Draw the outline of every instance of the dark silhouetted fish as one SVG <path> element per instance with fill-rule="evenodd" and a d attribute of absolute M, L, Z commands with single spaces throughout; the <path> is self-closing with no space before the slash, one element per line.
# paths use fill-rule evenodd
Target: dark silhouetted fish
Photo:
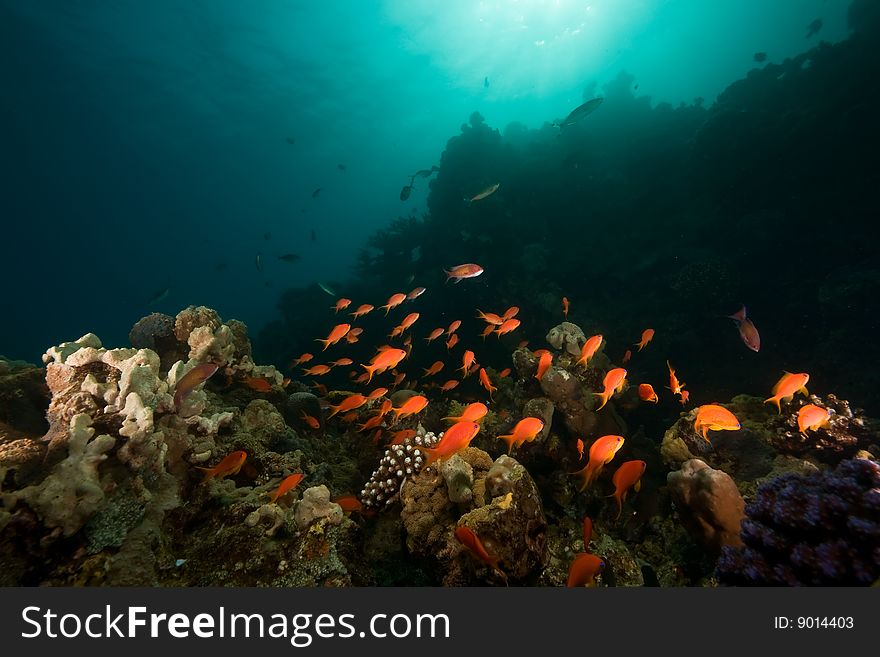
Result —
<path fill-rule="evenodd" d="M 227 264 L 222 262 L 218 263 L 215 267 L 215 271 L 218 272 L 223 271 L 227 268 Z"/>
<path fill-rule="evenodd" d="M 489 84 L 489 82 L 488 77 L 485 77 L 484 80 L 484 88 L 488 88 Z"/>
<path fill-rule="evenodd" d="M 412 185 L 406 185 L 401 189 L 400 194 L 400 200 L 405 201 L 409 198 L 413 187 Z"/>
<path fill-rule="evenodd" d="M 170 288 L 164 288 L 153 295 L 153 297 L 149 300 L 148 305 L 154 305 L 162 302 L 169 296 L 170 292 Z"/>
<path fill-rule="evenodd" d="M 754 61 L 755 61 L 760 63 L 765 61 L 768 55 L 764 52 L 757 52 L 753 54 Z"/>
<path fill-rule="evenodd" d="M 263 269 L 262 256 L 258 253 L 255 258 L 255 265 L 258 271 L 262 271 Z"/>
<path fill-rule="evenodd" d="M 809 38 L 819 32 L 823 25 L 823 22 L 821 18 L 817 18 L 808 25 L 807 30 L 806 38 Z"/>
<path fill-rule="evenodd" d="M 271 240 L 271 233 L 269 232 L 265 232 L 263 236 L 264 238 L 264 240 Z"/>
<path fill-rule="evenodd" d="M 314 228 L 312 228 L 311 231 L 311 241 L 316 241 L 316 232 Z"/>
<path fill-rule="evenodd" d="M 296 139 L 293 137 L 287 137 L 285 141 L 289 144 L 293 145 L 296 143 Z"/>
<path fill-rule="evenodd" d="M 345 172 L 346 170 L 346 168 L 344 164 L 338 164 L 337 167 L 340 171 Z"/>
<path fill-rule="evenodd" d="M 300 256 L 296 254 L 292 253 L 288 253 L 277 257 L 278 259 L 286 262 L 295 262 L 299 260 Z"/>
<path fill-rule="evenodd" d="M 319 194 L 320 193 L 322 188 L 316 188 L 313 192 L 311 196 L 313 197 L 311 198 L 316 198 Z"/>
<path fill-rule="evenodd" d="M 571 125 L 581 120 L 595 111 L 600 106 L 603 101 L 603 97 L 597 97 L 586 102 L 576 108 L 562 121 L 558 123 L 554 122 L 553 125 L 556 127 L 563 128 L 569 125 Z"/>
<path fill-rule="evenodd" d="M 416 177 L 421 177 L 426 178 L 431 176 L 435 171 L 439 171 L 439 167 L 433 167 L 430 169 L 426 169 L 418 171 L 410 177 L 413 179 Z"/>

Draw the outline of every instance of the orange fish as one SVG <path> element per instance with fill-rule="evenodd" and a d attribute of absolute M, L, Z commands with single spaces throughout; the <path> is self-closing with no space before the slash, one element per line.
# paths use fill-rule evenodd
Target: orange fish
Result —
<path fill-rule="evenodd" d="M 632 355 L 630 350 L 627 349 L 624 354 L 622 358 L 622 364 L 626 363 L 630 360 Z"/>
<path fill-rule="evenodd" d="M 352 317 L 357 318 L 361 317 L 369 313 L 374 310 L 374 306 L 369 304 L 361 304 L 352 314 L 351 312 Z"/>
<path fill-rule="evenodd" d="M 462 367 L 457 369 L 462 370 L 463 379 L 467 376 L 469 368 L 475 363 L 475 356 L 474 352 L 470 350 L 466 350 L 463 355 L 462 360 L 463 363 Z"/>
<path fill-rule="evenodd" d="M 345 337 L 347 344 L 356 344 L 359 340 L 358 335 L 352 329 Z"/>
<path fill-rule="evenodd" d="M 351 324 L 339 324 L 332 329 L 327 339 L 325 340 L 317 339 L 315 340 L 324 344 L 323 350 L 326 350 L 331 344 L 335 344 L 347 334 L 351 328 Z"/>
<path fill-rule="evenodd" d="M 315 389 L 320 396 L 326 396 L 328 393 L 327 387 L 320 383 L 316 382 L 312 382 L 309 386 Z"/>
<path fill-rule="evenodd" d="M 379 409 L 378 413 L 383 416 L 389 412 L 393 406 L 393 402 L 389 399 L 384 400 Z"/>
<path fill-rule="evenodd" d="M 512 434 L 503 435 L 499 435 L 498 438 L 506 442 L 509 446 L 508 455 L 514 446 L 519 447 L 525 442 L 533 441 L 543 429 L 545 424 L 542 419 L 534 417 L 526 417 L 519 421 L 514 428 Z"/>
<path fill-rule="evenodd" d="M 604 466 L 611 461 L 622 446 L 624 442 L 624 437 L 617 435 L 606 435 L 596 440 L 590 447 L 588 464 L 583 469 L 572 474 L 582 477 L 582 484 L 579 490 L 582 491 L 596 479 Z"/>
<path fill-rule="evenodd" d="M 511 374 L 511 368 L 506 368 L 499 372 L 499 377 L 501 378 L 505 378 Z"/>
<path fill-rule="evenodd" d="M 637 493 L 640 489 L 640 479 L 645 471 L 647 465 L 645 461 L 639 460 L 625 461 L 615 472 L 612 478 L 612 482 L 615 487 L 615 491 L 611 496 L 617 501 L 619 508 L 617 518 L 619 518 L 622 511 L 622 504 L 626 497 L 629 488 L 632 486 Z"/>
<path fill-rule="evenodd" d="M 688 402 L 689 398 L 689 391 L 685 390 L 682 390 L 680 394 L 680 402 L 683 406 L 684 405 Z"/>
<path fill-rule="evenodd" d="M 518 349 L 523 349 L 527 347 L 529 343 L 529 341 L 527 340 L 523 340 L 518 343 L 517 348 Z"/>
<path fill-rule="evenodd" d="M 458 329 L 461 325 L 461 320 L 454 320 L 449 326 L 446 331 L 446 335 L 451 337 Z"/>
<path fill-rule="evenodd" d="M 303 353 L 300 357 L 293 360 L 290 365 L 290 369 L 292 369 L 298 365 L 309 361 L 313 359 L 313 355 L 310 353 Z"/>
<path fill-rule="evenodd" d="M 453 389 L 458 386 L 459 382 L 458 380 L 451 379 L 444 383 L 441 387 L 441 391 L 449 391 Z"/>
<path fill-rule="evenodd" d="M 406 373 L 403 372 L 395 374 L 395 378 L 392 385 L 395 388 L 401 384 L 406 377 Z"/>
<path fill-rule="evenodd" d="M 383 414 L 377 414 L 366 421 L 365 423 L 358 426 L 358 431 L 361 432 L 370 430 L 378 427 L 382 424 L 383 420 Z"/>
<path fill-rule="evenodd" d="M 312 376 L 319 376 L 324 375 L 330 372 L 331 368 L 329 366 L 322 364 L 312 366 L 311 368 L 304 368 L 303 370 L 304 374 Z"/>
<path fill-rule="evenodd" d="M 516 319 L 507 319 L 498 328 L 494 333 L 499 336 L 509 333 L 517 329 L 521 324 L 520 320 Z"/>
<path fill-rule="evenodd" d="M 344 298 L 340 298 L 335 304 L 332 308 L 335 309 L 335 313 L 337 313 L 341 310 L 345 309 L 351 304 L 351 300 Z"/>
<path fill-rule="evenodd" d="M 439 337 L 444 333 L 444 329 L 442 327 L 434 329 L 427 338 L 425 338 L 428 343 L 432 342 L 435 339 Z"/>
<path fill-rule="evenodd" d="M 196 467 L 205 473 L 202 484 L 214 478 L 222 479 L 227 476 L 238 474 L 248 455 L 243 451 L 234 451 L 225 457 L 216 465 L 210 468 Z"/>
<path fill-rule="evenodd" d="M 444 271 L 447 276 L 447 281 L 454 279 L 455 283 L 459 283 L 463 279 L 476 277 L 482 274 L 484 270 L 480 265 L 471 263 L 458 265 Z"/>
<path fill-rule="evenodd" d="M 414 429 L 405 429 L 397 431 L 392 434 L 393 438 L 390 444 L 393 445 L 398 445 L 403 443 L 406 439 L 414 437 L 418 432 Z"/>
<path fill-rule="evenodd" d="M 363 506 L 356 496 L 350 494 L 341 496 L 333 501 L 341 507 L 344 513 L 350 513 L 354 512 L 363 513 Z"/>
<path fill-rule="evenodd" d="M 458 342 L 459 338 L 457 334 L 452 334 L 449 338 L 446 343 L 447 350 L 451 350 Z"/>
<path fill-rule="evenodd" d="M 658 403 L 659 399 L 651 384 L 643 383 L 639 384 L 638 393 L 641 400 L 648 402 Z"/>
<path fill-rule="evenodd" d="M 367 372 L 364 372 L 354 378 L 354 383 L 365 384 L 371 379 Z M 356 373 L 352 372 L 352 376 Z M 321 393 L 326 394 L 327 393 Z"/>
<path fill-rule="evenodd" d="M 569 300 L 564 295 L 562 298 L 562 307 L 564 315 L 567 318 L 569 311 Z"/>
<path fill-rule="evenodd" d="M 345 357 L 336 360 L 329 363 L 329 365 L 334 366 L 347 366 L 353 364 L 353 359 Z"/>
<path fill-rule="evenodd" d="M 400 325 L 404 331 L 411 327 L 419 318 L 421 314 L 413 312 L 407 315 L 403 320 Z"/>
<path fill-rule="evenodd" d="M 174 399 L 175 408 L 179 410 L 184 400 L 193 392 L 195 388 L 209 379 L 218 369 L 218 365 L 214 363 L 200 363 L 192 368 L 178 380 L 175 386 Z"/>
<path fill-rule="evenodd" d="M 363 333 L 364 328 L 356 327 L 355 328 L 351 328 L 349 332 L 346 337 L 348 338 L 351 337 L 356 337 Z"/>
<path fill-rule="evenodd" d="M 602 400 L 601 404 L 595 410 L 597 411 L 604 407 L 614 393 L 622 391 L 625 384 L 626 370 L 622 368 L 615 368 L 606 373 L 603 381 L 604 389 L 602 393 L 592 393 Z"/>
<path fill-rule="evenodd" d="M 640 342 L 635 344 L 634 346 L 638 346 L 638 351 L 641 351 L 653 338 L 655 333 L 654 329 L 648 328 L 643 331 Z"/>
<path fill-rule="evenodd" d="M 485 340 L 486 337 L 493 332 L 495 328 L 493 324 L 487 324 L 481 334 L 480 333 L 481 338 Z"/>
<path fill-rule="evenodd" d="M 426 454 L 426 458 L 424 462 L 424 467 L 427 467 L 437 460 L 448 458 L 466 448 L 479 431 L 479 426 L 477 423 L 465 422 L 460 422 L 451 426 L 443 435 L 440 441 L 435 448 L 420 448 L 421 451 Z"/>
<path fill-rule="evenodd" d="M 404 328 L 401 326 L 396 326 L 388 336 L 389 338 L 393 338 L 403 334 Z"/>
<path fill-rule="evenodd" d="M 469 528 L 465 526 L 458 526 L 455 530 L 454 534 L 456 538 L 467 550 L 470 554 L 487 565 L 503 579 L 506 584 L 508 576 L 498 567 L 499 558 L 490 556 L 480 540 L 474 532 Z"/>
<path fill-rule="evenodd" d="M 377 356 L 372 360 L 370 365 L 360 365 L 365 369 L 368 376 L 367 382 L 371 381 L 372 376 L 376 373 L 381 373 L 397 366 L 407 354 L 404 350 L 391 348 L 381 350 Z"/>
<path fill-rule="evenodd" d="M 406 300 L 406 295 L 402 293 L 394 293 L 388 300 L 386 305 L 380 307 L 386 310 L 386 316 L 388 315 L 391 309 L 397 307 Z"/>
<path fill-rule="evenodd" d="M 604 561 L 599 557 L 595 555 L 587 553 L 579 553 L 575 557 L 570 567 L 567 583 L 567 587 L 591 587 L 596 586 L 595 578 L 601 572 L 605 565 Z"/>
<path fill-rule="evenodd" d="M 264 378 L 246 376 L 243 380 L 246 385 L 253 390 L 260 392 L 270 392 L 272 389 L 272 384 Z"/>
<path fill-rule="evenodd" d="M 428 404 L 427 398 L 421 395 L 416 395 L 411 397 L 399 408 L 392 408 L 392 411 L 395 415 L 395 421 L 418 413 L 425 409 Z"/>
<path fill-rule="evenodd" d="M 709 404 L 698 407 L 694 427 L 695 432 L 699 433 L 708 442 L 710 442 L 707 437 L 707 430 L 719 431 L 720 430 L 739 430 L 741 427 L 740 423 L 733 413 L 727 409 L 719 405 L 713 404 Z"/>
<path fill-rule="evenodd" d="M 490 400 L 492 400 L 494 391 L 497 391 L 497 387 L 493 386 L 485 368 L 480 368 L 479 377 L 480 382 L 482 386 L 489 392 L 490 396 Z"/>
<path fill-rule="evenodd" d="M 327 417 L 328 420 L 339 413 L 344 413 L 361 407 L 367 402 L 367 398 L 363 395 L 358 393 L 359 394 L 353 394 L 344 399 L 338 406 L 329 406 L 332 411 Z"/>
<path fill-rule="evenodd" d="M 576 443 L 576 447 L 579 455 L 579 461 L 583 459 L 584 451 L 584 444 L 582 440 L 583 439 L 578 438 Z"/>
<path fill-rule="evenodd" d="M 275 503 L 279 497 L 294 489 L 301 482 L 305 475 L 301 473 L 296 473 L 288 476 L 282 481 L 274 493 L 270 494 L 269 493 L 270 503 Z"/>
<path fill-rule="evenodd" d="M 281 384 L 282 388 L 287 388 L 291 381 L 291 379 L 287 377 L 284 377 Z"/>
<path fill-rule="evenodd" d="M 444 363 L 438 360 L 433 363 L 429 368 L 423 368 L 424 373 L 424 377 L 432 376 L 440 372 L 444 367 Z"/>
<path fill-rule="evenodd" d="M 485 313 L 478 309 L 478 314 L 476 317 L 483 320 L 489 324 L 497 326 L 502 324 L 504 320 L 501 316 L 493 313 Z"/>
<path fill-rule="evenodd" d="M 585 368 L 587 368 L 589 361 L 595 354 L 602 345 L 603 337 L 600 333 L 599 335 L 595 335 L 586 340 L 581 349 L 580 357 L 576 363 L 581 365 Z"/>
<path fill-rule="evenodd" d="M 750 319 L 746 318 L 746 309 L 743 304 L 739 312 L 727 317 L 734 321 L 739 331 L 742 341 L 747 347 L 757 353 L 760 348 L 760 336 L 755 326 Z"/>
<path fill-rule="evenodd" d="M 502 318 L 503 320 L 507 320 L 511 319 L 517 315 L 520 309 L 519 307 L 515 306 L 511 306 L 503 313 Z"/>
<path fill-rule="evenodd" d="M 589 544 L 591 540 L 593 527 L 592 521 L 589 516 L 585 516 L 583 522 L 583 530 L 584 550 L 588 549 Z"/>
<path fill-rule="evenodd" d="M 475 422 L 477 423 L 484 418 L 488 411 L 487 405 L 477 402 L 467 406 L 460 416 L 455 416 L 445 417 L 442 419 L 456 422 Z"/>
<path fill-rule="evenodd" d="M 552 364 L 552 353 L 546 350 L 542 350 L 537 369 L 536 378 L 540 381 Z"/>
<path fill-rule="evenodd" d="M 673 394 L 681 394 L 686 384 L 678 381 L 675 371 L 671 366 L 670 362 L 667 359 L 667 364 L 669 371 L 670 381 L 670 385 L 669 387 Z"/>
<path fill-rule="evenodd" d="M 358 418 L 358 413 L 355 409 L 344 414 L 341 418 L 344 423 L 351 423 L 355 422 Z"/>
<path fill-rule="evenodd" d="M 411 301 L 414 300 L 423 294 L 427 289 L 423 287 L 415 287 L 411 292 L 407 294 L 407 300 Z"/>
<path fill-rule="evenodd" d="M 801 407 L 798 412 L 798 425 L 800 433 L 806 435 L 807 430 L 816 430 L 828 424 L 830 420 L 830 410 L 813 404 L 808 404 Z"/>
<path fill-rule="evenodd" d="M 388 392 L 388 388 L 380 387 L 372 391 L 367 397 L 368 400 L 374 400 L 379 398 L 383 396 Z"/>
<path fill-rule="evenodd" d="M 800 373 L 794 374 L 785 372 L 781 379 L 776 383 L 772 390 L 773 396 L 765 400 L 765 403 L 771 402 L 776 404 L 780 414 L 781 408 L 780 401 L 790 401 L 793 397 L 795 393 L 799 392 L 804 395 L 808 396 L 806 385 L 809 380 L 809 375 L 806 373 Z"/>

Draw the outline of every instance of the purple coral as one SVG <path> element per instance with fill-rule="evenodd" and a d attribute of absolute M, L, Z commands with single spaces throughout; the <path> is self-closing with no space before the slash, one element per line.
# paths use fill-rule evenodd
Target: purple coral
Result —
<path fill-rule="evenodd" d="M 755 500 L 746 507 L 746 517 L 742 525 L 743 548 L 724 547 L 716 571 L 720 583 L 730 585 L 821 586 L 870 585 L 880 577 L 880 465 L 867 459 L 854 459 L 841 462 L 836 469 L 823 471 L 809 475 L 787 474 L 765 483 L 758 489 Z"/>

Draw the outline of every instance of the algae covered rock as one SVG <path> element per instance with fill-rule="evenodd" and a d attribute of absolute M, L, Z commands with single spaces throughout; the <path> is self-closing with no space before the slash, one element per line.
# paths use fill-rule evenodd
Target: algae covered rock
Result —
<path fill-rule="evenodd" d="M 566 321 L 552 328 L 547 334 L 546 337 L 547 342 L 552 345 L 555 349 L 560 350 L 564 349 L 567 353 L 573 356 L 579 356 L 581 348 L 586 340 L 586 336 L 581 328 L 573 323 Z"/>

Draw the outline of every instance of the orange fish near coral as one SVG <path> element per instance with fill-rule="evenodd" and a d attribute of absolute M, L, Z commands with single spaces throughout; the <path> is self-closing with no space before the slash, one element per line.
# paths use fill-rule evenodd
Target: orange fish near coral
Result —
<path fill-rule="evenodd" d="M 579 461 L 583 459 L 584 451 L 585 446 L 582 440 L 583 439 L 578 438 L 576 444 L 576 448 L 578 452 L 579 456 Z"/>
<path fill-rule="evenodd" d="M 670 383 L 669 387 L 673 394 L 681 395 L 686 384 L 678 381 L 675 370 L 671 367 L 670 363 L 667 359 L 667 366 L 669 371 Z"/>
<path fill-rule="evenodd" d="M 462 370 L 462 377 L 465 378 L 468 374 L 468 370 L 470 369 L 471 365 L 475 363 L 475 356 L 474 352 L 470 350 L 466 350 L 463 355 L 462 360 L 463 366 L 458 370 Z"/>
<path fill-rule="evenodd" d="M 618 435 L 606 435 L 596 440 L 590 447 L 588 464 L 583 469 L 572 474 L 582 477 L 582 484 L 579 490 L 582 491 L 596 479 L 604 466 L 611 461 L 622 446 L 625 441 L 623 437 Z"/>
<path fill-rule="evenodd" d="M 377 428 L 382 424 L 383 420 L 383 414 L 378 414 L 367 420 L 365 423 L 358 426 L 358 431 L 361 432 L 366 431 Z"/>
<path fill-rule="evenodd" d="M 755 326 L 751 320 L 746 317 L 746 308 L 743 304 L 741 308 L 736 314 L 727 317 L 734 321 L 739 331 L 741 339 L 746 346 L 754 352 L 758 352 L 760 348 L 760 336 Z"/>
<path fill-rule="evenodd" d="M 622 368 L 614 368 L 606 374 L 603 381 L 604 389 L 602 393 L 592 393 L 602 400 L 600 405 L 595 410 L 599 410 L 603 408 L 614 393 L 622 391 L 625 384 L 625 378 L 627 374 L 626 370 Z"/>
<path fill-rule="evenodd" d="M 773 396 L 765 400 L 764 403 L 774 403 L 777 407 L 780 414 L 781 408 L 780 401 L 790 401 L 793 397 L 795 393 L 799 392 L 804 395 L 808 396 L 806 385 L 809 380 L 809 375 L 806 373 L 800 373 L 794 374 L 786 372 L 783 376 L 772 389 Z"/>
<path fill-rule="evenodd" d="M 503 313 L 502 318 L 504 321 L 514 318 L 519 312 L 520 308 L 516 306 L 511 306 Z"/>
<path fill-rule="evenodd" d="M 435 448 L 420 448 L 422 452 L 426 454 L 426 458 L 424 464 L 425 468 L 437 460 L 448 458 L 466 448 L 479 431 L 479 424 L 470 422 L 460 422 L 451 426 L 444 434 L 440 441 Z"/>
<path fill-rule="evenodd" d="M 290 365 L 290 369 L 292 369 L 298 365 L 309 361 L 313 359 L 313 355 L 310 353 L 303 353 L 299 358 L 293 359 Z"/>
<path fill-rule="evenodd" d="M 179 379 L 175 387 L 174 400 L 175 408 L 179 411 L 182 404 L 189 395 L 193 392 L 195 388 L 209 379 L 218 369 L 218 365 L 214 363 L 200 363 L 191 369 Z"/>
<path fill-rule="evenodd" d="M 456 538 L 467 550 L 470 554 L 487 565 L 501 577 L 507 583 L 507 575 L 498 567 L 499 558 L 490 556 L 482 543 L 475 533 L 469 528 L 465 526 L 460 526 L 455 529 L 454 534 Z"/>
<path fill-rule="evenodd" d="M 569 300 L 564 295 L 562 298 L 562 307 L 565 319 L 566 318 L 567 318 L 569 311 Z"/>
<path fill-rule="evenodd" d="M 540 358 L 537 369 L 536 378 L 540 381 L 549 369 L 552 363 L 552 353 L 547 350 L 541 350 Z"/>
<path fill-rule="evenodd" d="M 341 310 L 343 310 L 351 304 L 351 300 L 344 298 L 340 298 L 335 304 L 332 308 L 336 311 L 334 312 L 337 313 Z"/>
<path fill-rule="evenodd" d="M 683 389 L 680 393 L 680 402 L 683 406 L 684 405 L 688 402 L 689 398 L 689 391 Z"/>
<path fill-rule="evenodd" d="M 444 329 L 441 327 L 433 330 L 425 340 L 429 343 L 441 336 L 444 332 Z"/>
<path fill-rule="evenodd" d="M 444 363 L 438 360 L 433 363 L 429 368 L 423 368 L 424 373 L 424 377 L 432 376 L 440 372 L 444 367 Z"/>
<path fill-rule="evenodd" d="M 369 313 L 374 310 L 374 306 L 369 304 L 361 304 L 354 312 L 350 314 L 356 319 L 365 315 Z"/>
<path fill-rule="evenodd" d="M 480 335 L 483 340 L 494 331 L 495 327 L 492 323 L 486 325 L 486 326 Z"/>
<path fill-rule="evenodd" d="M 392 411 L 395 415 L 395 421 L 405 417 L 419 413 L 427 407 L 428 403 L 428 399 L 421 395 L 416 395 L 406 400 L 406 402 L 399 408 L 392 408 Z"/>
<path fill-rule="evenodd" d="M 591 518 L 589 516 L 585 516 L 583 522 L 583 532 L 584 550 L 588 549 L 589 544 L 591 540 L 593 526 Z"/>
<path fill-rule="evenodd" d="M 519 327 L 521 323 L 519 319 L 512 318 L 504 321 L 502 325 L 501 325 L 493 332 L 499 336 L 509 333 L 515 330 Z"/>
<path fill-rule="evenodd" d="M 586 369 L 590 360 L 602 345 L 603 337 L 600 333 L 587 339 L 581 349 L 580 356 L 576 363 L 583 366 Z"/>
<path fill-rule="evenodd" d="M 350 513 L 354 512 L 361 513 L 363 512 L 363 506 L 356 496 L 350 494 L 341 496 L 332 501 L 341 507 L 344 513 Z"/>
<path fill-rule="evenodd" d="M 331 362 L 330 361 L 329 365 L 334 366 L 347 366 L 353 364 L 353 359 L 346 357 L 344 357 Z"/>
<path fill-rule="evenodd" d="M 234 451 L 225 457 L 216 465 L 211 468 L 196 467 L 205 473 L 202 484 L 214 478 L 220 479 L 227 476 L 237 474 L 245 462 L 247 457 L 246 451 Z"/>
<path fill-rule="evenodd" d="M 508 444 L 508 455 L 514 446 L 518 447 L 527 442 L 533 441 L 543 429 L 545 424 L 542 419 L 534 417 L 526 417 L 519 421 L 514 428 L 511 434 L 497 436 Z"/>
<path fill-rule="evenodd" d="M 446 335 L 451 337 L 453 333 L 455 333 L 461 325 L 461 320 L 455 320 L 450 323 L 449 327 L 447 328 Z"/>
<path fill-rule="evenodd" d="M 325 345 L 322 351 L 327 349 L 331 344 L 335 344 L 347 334 L 351 328 L 351 324 L 339 324 L 332 329 L 326 340 L 318 339 L 315 340 Z"/>
<path fill-rule="evenodd" d="M 511 373 L 511 368 L 506 368 L 499 372 L 499 378 L 504 378 L 508 377 Z"/>
<path fill-rule="evenodd" d="M 272 389 L 272 384 L 265 379 L 257 377 L 245 376 L 243 381 L 247 386 L 253 390 L 260 392 L 270 392 Z"/>
<path fill-rule="evenodd" d="M 303 473 L 298 473 L 290 475 L 283 480 L 274 493 L 268 495 L 270 503 L 275 503 L 277 499 L 295 488 L 301 482 L 304 477 Z"/>
<path fill-rule="evenodd" d="M 599 557 L 595 555 L 587 553 L 579 553 L 575 557 L 570 567 L 567 583 L 567 587 L 591 587 L 596 586 L 596 576 L 601 573 L 605 565 L 604 561 Z"/>
<path fill-rule="evenodd" d="M 720 430 L 739 430 L 741 427 L 740 423 L 733 413 L 727 409 L 719 405 L 713 404 L 709 404 L 698 407 L 694 426 L 694 430 L 701 435 L 708 443 L 707 430 L 719 431 Z"/>
<path fill-rule="evenodd" d="M 392 440 L 390 444 L 393 445 L 397 445 L 401 444 L 406 440 L 415 436 L 418 432 L 414 429 L 405 429 L 394 432 Z"/>
<path fill-rule="evenodd" d="M 404 331 L 411 327 L 419 318 L 421 314 L 413 312 L 407 315 L 403 320 L 400 325 L 400 326 Z"/>
<path fill-rule="evenodd" d="M 458 342 L 459 338 L 457 334 L 452 334 L 449 338 L 446 343 L 447 350 L 451 350 Z"/>
<path fill-rule="evenodd" d="M 830 420 L 830 410 L 813 404 L 807 404 L 799 409 L 797 421 L 800 433 L 806 435 L 807 430 L 816 430 L 828 424 Z"/>
<path fill-rule="evenodd" d="M 632 355 L 630 350 L 627 349 L 624 354 L 621 361 L 622 364 L 626 364 L 630 360 Z"/>
<path fill-rule="evenodd" d="M 360 365 L 365 369 L 368 376 L 367 383 L 371 381 L 372 376 L 376 373 L 381 373 L 397 366 L 406 356 L 406 352 L 401 349 L 390 348 L 381 350 L 377 356 L 372 360 L 370 365 Z"/>
<path fill-rule="evenodd" d="M 489 392 L 490 396 L 490 400 L 492 400 L 494 391 L 497 391 L 497 387 L 493 386 L 489 377 L 485 369 L 481 367 L 479 373 L 479 379 L 482 386 Z"/>
<path fill-rule="evenodd" d="M 643 383 L 639 385 L 638 391 L 639 397 L 642 401 L 658 403 L 659 399 L 651 384 Z"/>
<path fill-rule="evenodd" d="M 367 402 L 367 397 L 361 394 L 352 394 L 346 398 L 338 405 L 329 407 L 333 411 L 326 417 L 329 419 L 340 413 L 345 413 L 361 407 Z"/>
<path fill-rule="evenodd" d="M 653 328 L 648 328 L 643 331 L 640 342 L 633 345 L 638 347 L 638 351 L 640 351 L 653 339 L 655 332 Z"/>
<path fill-rule="evenodd" d="M 645 471 L 647 465 L 645 461 L 639 460 L 631 460 L 623 463 L 615 472 L 612 478 L 612 482 L 615 487 L 615 491 L 611 497 L 614 497 L 618 504 L 619 508 L 617 518 L 619 518 L 622 511 L 622 504 L 625 500 L 629 488 L 632 486 L 637 493 L 640 489 L 640 479 Z"/>
<path fill-rule="evenodd" d="M 482 274 L 484 270 L 480 265 L 471 263 L 466 264 L 458 265 L 444 271 L 447 276 L 447 281 L 454 279 L 455 283 L 459 283 L 462 279 L 473 278 Z"/>
<path fill-rule="evenodd" d="M 385 305 L 380 307 L 386 311 L 386 316 L 389 314 L 390 310 L 398 306 L 403 303 L 406 299 L 406 294 L 400 293 L 395 293 L 390 297 Z"/>
<path fill-rule="evenodd" d="M 456 422 L 473 422 L 477 423 L 484 418 L 488 411 L 487 405 L 477 402 L 471 404 L 464 410 L 460 416 L 455 416 L 445 417 L 442 419 Z"/>

